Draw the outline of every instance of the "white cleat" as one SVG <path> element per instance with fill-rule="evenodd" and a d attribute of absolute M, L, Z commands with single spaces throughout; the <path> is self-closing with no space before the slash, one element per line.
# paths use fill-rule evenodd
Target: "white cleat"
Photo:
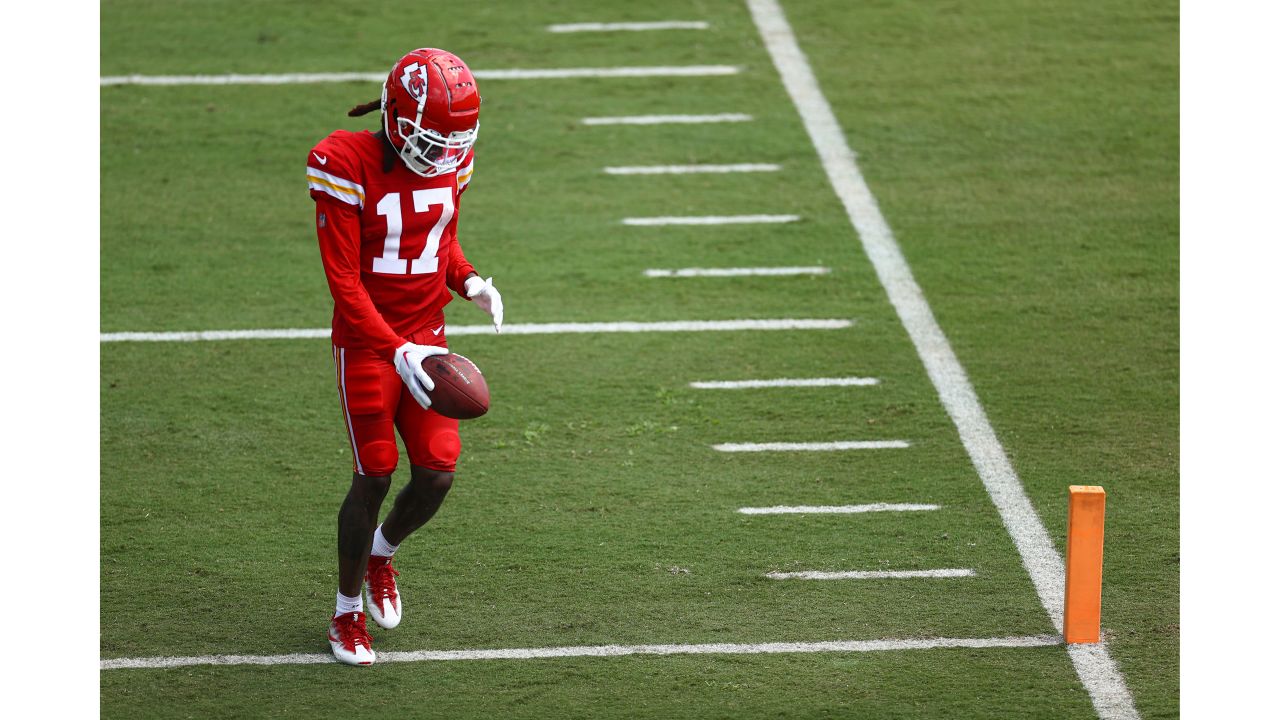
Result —
<path fill-rule="evenodd" d="M 340 661 L 352 665 L 370 665 L 375 661 L 375 655 L 371 648 L 371 641 L 366 628 L 364 612 L 353 612 L 334 616 L 331 620 L 328 636 L 334 656 Z"/>
<path fill-rule="evenodd" d="M 393 568 L 390 557 L 370 556 L 365 582 L 366 604 L 369 614 L 379 626 L 385 629 L 392 629 L 398 626 L 402 617 L 402 599 L 395 579 L 399 573 Z"/>

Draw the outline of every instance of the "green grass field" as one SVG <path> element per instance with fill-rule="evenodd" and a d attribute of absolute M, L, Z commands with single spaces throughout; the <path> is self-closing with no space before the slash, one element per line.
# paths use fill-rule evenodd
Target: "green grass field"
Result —
<path fill-rule="evenodd" d="M 448 47 L 477 69 L 729 64 L 744 70 L 726 77 L 480 81 L 484 104 L 476 176 L 461 208 L 460 237 L 469 259 L 503 291 L 509 323 L 804 318 L 854 319 L 849 329 L 688 333 L 456 336 L 449 343 L 483 367 L 495 400 L 487 416 L 464 424 L 458 480 L 441 514 L 396 553 L 407 610 L 400 629 L 373 632 L 376 651 L 1040 635 L 1054 632 L 1019 556 L 839 203 L 742 1 L 463 4 L 409 18 L 402 3 L 105 2 L 101 6 L 102 75 L 381 71 L 414 46 Z M 783 5 L 884 213 L 1040 516 L 1062 553 L 1068 484 L 1103 484 L 1109 493 L 1103 619 L 1108 645 L 1144 718 L 1179 715 L 1178 399 L 1178 6 L 1171 2 L 787 2 Z M 335 518 L 349 481 L 350 456 L 325 339 L 101 345 L 101 658 L 329 652 L 323 635 L 335 591 Z M 388 663 L 361 670 L 335 664 L 102 670 L 101 713 L 109 717 L 346 717 L 355 711 L 414 717 L 1095 717 L 1095 711 L 1063 647 Z M 378 95 L 375 83 L 101 88 L 101 323 L 103 332 L 328 327 L 330 309 L 303 172 L 306 151 L 332 129 L 374 127 L 345 110 Z M 818 582 L 767 580 L 767 571 L 973 568 L 973 578 Z M 911 448 L 845 452 L 721 454 L 713 443 L 908 439 Z M 691 389 L 690 381 L 834 376 L 878 377 L 878 386 L 723 391 Z M 740 506 L 879 503 L 938 503 L 937 512 L 742 516 Z M 645 268 L 785 266 L 829 266 L 828 276 L 652 279 Z M 607 177 L 603 166 L 777 162 L 781 173 Z M 624 216 L 800 214 L 787 225 L 622 227 Z M 584 116 L 748 112 L 751 123 L 585 127 Z M 708 30 L 550 34 L 549 22 L 709 20 Z M 448 308 L 451 325 L 485 324 L 482 312 L 459 301 Z"/>

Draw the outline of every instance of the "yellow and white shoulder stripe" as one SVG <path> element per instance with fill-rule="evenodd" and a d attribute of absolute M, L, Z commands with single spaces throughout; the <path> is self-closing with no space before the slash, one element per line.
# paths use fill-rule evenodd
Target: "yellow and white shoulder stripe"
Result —
<path fill-rule="evenodd" d="M 457 172 L 457 186 L 459 191 L 465 188 L 471 180 L 474 168 L 474 157 L 471 162 Z"/>
<path fill-rule="evenodd" d="M 307 171 L 308 184 L 311 189 L 326 193 L 346 203 L 363 207 L 365 198 L 365 192 L 362 185 L 308 166 Z"/>

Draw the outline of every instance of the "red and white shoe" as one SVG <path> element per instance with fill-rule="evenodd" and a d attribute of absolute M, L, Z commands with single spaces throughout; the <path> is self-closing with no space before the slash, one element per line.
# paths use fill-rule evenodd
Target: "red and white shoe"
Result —
<path fill-rule="evenodd" d="M 371 648 L 371 640 L 366 628 L 364 612 L 353 612 L 333 616 L 328 634 L 333 653 L 339 661 L 353 665 L 370 665 L 375 661 L 375 655 Z"/>
<path fill-rule="evenodd" d="M 402 599 L 395 579 L 399 574 L 392 566 L 392 558 L 371 555 L 368 562 L 365 587 L 367 608 L 370 615 L 379 626 L 385 629 L 397 628 L 402 616 Z"/>

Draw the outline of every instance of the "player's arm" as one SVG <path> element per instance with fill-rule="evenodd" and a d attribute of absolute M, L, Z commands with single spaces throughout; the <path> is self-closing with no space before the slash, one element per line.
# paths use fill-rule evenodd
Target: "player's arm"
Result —
<path fill-rule="evenodd" d="M 501 295 L 493 285 L 492 278 L 482 279 L 471 264 L 467 260 L 459 242 L 455 242 L 451 247 L 449 257 L 446 263 L 446 283 L 449 288 L 459 295 L 473 302 L 492 316 L 496 331 L 500 332 L 503 321 L 504 310 Z M 459 199 L 469 185 L 474 171 L 475 152 L 472 148 L 456 173 Z"/>
<path fill-rule="evenodd" d="M 360 278 L 360 220 L 358 208 L 333 198 L 323 196 L 316 198 L 316 224 L 322 262 L 336 312 L 367 346 L 383 357 L 391 361 L 396 349 L 406 341 L 392 330 L 373 303 Z"/>
<path fill-rule="evenodd" d="M 450 254 L 446 266 L 446 283 L 455 293 L 466 298 L 491 315 L 497 332 L 501 331 L 504 313 L 501 295 L 493 285 L 492 278 L 482 279 L 471 264 L 467 261 L 459 243 L 455 242 L 451 245 Z"/>
<path fill-rule="evenodd" d="M 431 403 L 428 393 L 434 389 L 434 383 L 422 367 L 422 360 L 432 355 L 448 353 L 445 348 L 419 345 L 409 342 L 394 332 L 373 303 L 360 278 L 360 255 L 359 251 L 360 221 L 358 210 L 347 203 L 328 197 L 316 197 L 317 231 L 326 278 L 335 304 L 335 310 L 369 348 L 392 362 L 416 401 L 426 409 Z"/>
<path fill-rule="evenodd" d="M 432 355 L 447 353 L 447 349 L 410 343 L 396 333 L 377 310 L 361 280 L 360 249 L 360 208 L 364 200 L 363 187 L 348 178 L 350 173 L 335 174 L 342 166 L 340 156 L 322 144 L 309 157 L 307 173 L 311 194 L 316 203 L 316 225 L 322 263 L 337 313 L 367 347 L 392 362 L 416 401 L 425 408 L 430 406 L 429 391 L 434 390 L 434 384 L 421 365 L 422 360 Z M 324 156 L 328 172 L 312 165 Z"/>

